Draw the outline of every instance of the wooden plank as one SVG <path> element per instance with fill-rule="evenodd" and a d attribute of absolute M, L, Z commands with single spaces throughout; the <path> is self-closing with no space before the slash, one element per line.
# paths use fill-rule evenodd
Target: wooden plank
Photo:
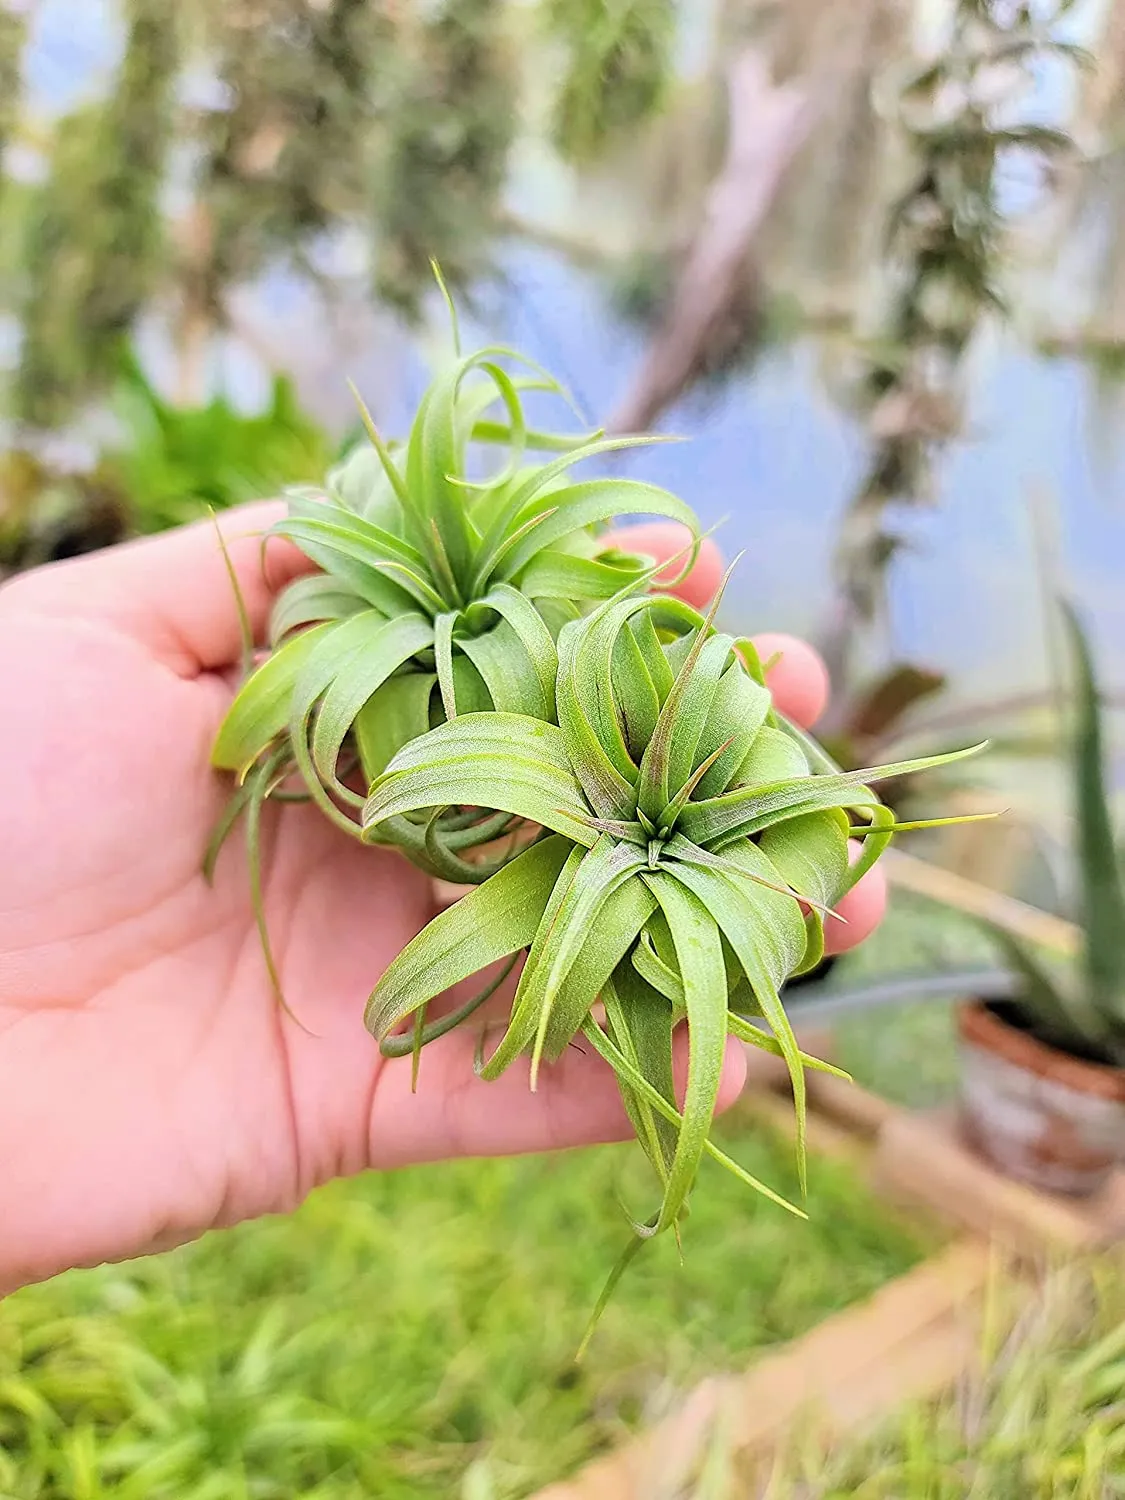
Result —
<path fill-rule="evenodd" d="M 828 1074 L 811 1071 L 805 1072 L 810 1106 L 827 1119 L 863 1138 L 874 1139 L 889 1119 L 895 1115 L 897 1106 L 856 1084 Z"/>
<path fill-rule="evenodd" d="M 882 857 L 890 883 L 975 917 L 980 917 L 1011 934 L 1052 949 L 1061 954 L 1072 955 L 1080 950 L 1081 930 L 1073 923 L 1052 915 L 968 878 L 891 848 Z"/>
<path fill-rule="evenodd" d="M 917 1115 L 897 1110 L 881 1129 L 872 1167 L 873 1187 L 902 1203 L 921 1202 L 947 1220 L 1001 1242 L 1022 1255 L 1041 1256 L 1046 1252 L 1078 1252 L 1095 1246 L 1105 1238 L 1105 1229 L 1097 1217 L 1069 1201 L 1041 1193 L 994 1170 L 962 1143 L 949 1113 Z"/>
<path fill-rule="evenodd" d="M 869 1153 L 869 1144 L 861 1137 L 811 1106 L 806 1116 L 806 1138 L 809 1155 L 814 1158 L 819 1155 L 856 1162 L 863 1160 Z M 744 1094 L 737 1107 L 740 1116 L 762 1122 L 787 1143 L 796 1141 L 796 1117 L 791 1094 L 772 1091 L 755 1090 Z"/>
<path fill-rule="evenodd" d="M 693 1473 L 717 1429 L 742 1463 L 777 1450 L 799 1420 L 812 1420 L 819 1431 L 842 1432 L 887 1413 L 904 1400 L 927 1398 L 954 1382 L 974 1355 L 977 1311 L 994 1265 L 994 1256 L 981 1241 L 961 1241 L 885 1286 L 864 1302 L 832 1316 L 799 1339 L 763 1359 L 742 1377 L 716 1377 L 699 1385 L 674 1415 L 613 1453 L 594 1462 L 570 1481 L 544 1489 L 537 1500 L 649 1500 L 674 1493 Z"/>

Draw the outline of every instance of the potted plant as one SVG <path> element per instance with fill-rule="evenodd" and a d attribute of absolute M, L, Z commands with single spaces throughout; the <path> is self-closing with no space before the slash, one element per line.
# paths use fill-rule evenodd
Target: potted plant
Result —
<path fill-rule="evenodd" d="M 1077 962 L 1066 967 L 1052 963 L 1006 930 L 990 928 L 1017 980 L 1011 998 L 965 1002 L 958 1013 L 963 1066 L 961 1115 L 964 1132 L 978 1151 L 1009 1174 L 1045 1190 L 1074 1195 L 1094 1194 L 1125 1155 L 1125 872 L 1113 825 L 1107 781 L 1102 710 L 1089 641 L 1071 605 L 1060 606 L 1072 655 L 1074 676 L 1072 741 L 1069 752 L 1079 896 L 1076 915 L 1083 936 Z"/>

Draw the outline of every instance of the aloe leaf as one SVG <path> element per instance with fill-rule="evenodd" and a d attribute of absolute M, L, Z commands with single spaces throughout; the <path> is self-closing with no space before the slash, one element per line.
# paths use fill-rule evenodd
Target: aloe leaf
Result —
<path fill-rule="evenodd" d="M 714 1116 L 726 1048 L 727 995 L 721 942 L 715 920 L 701 901 L 663 872 L 644 874 L 643 878 L 656 897 L 670 928 L 684 985 L 689 1042 L 688 1075 L 680 1128 L 655 1233 L 675 1222 L 694 1183 Z"/>
<path fill-rule="evenodd" d="M 1075 740 L 1073 762 L 1075 808 L 1082 887 L 1085 971 L 1092 1007 L 1125 1023 L 1125 892 L 1115 844 L 1106 780 L 1100 701 L 1090 647 L 1080 621 L 1068 602 L 1061 606 L 1069 638 L 1076 679 Z"/>
<path fill-rule="evenodd" d="M 1059 984 L 1031 950 L 1004 930 L 988 924 L 989 935 L 1002 950 L 1010 965 L 1020 977 L 1019 1006 L 1031 1022 L 1034 1032 L 1045 1042 L 1068 1052 L 1089 1051 L 1110 1061 L 1110 1030 L 1105 1017 L 1091 1002 L 1078 983 Z"/>
<path fill-rule="evenodd" d="M 335 624 L 327 623 L 302 632 L 262 662 L 240 689 L 224 719 L 212 749 L 211 762 L 215 768 L 242 773 L 286 729 L 294 686 L 304 666 L 326 634 L 336 628 Z"/>
<path fill-rule="evenodd" d="M 311 748 L 315 767 L 325 782 L 341 790 L 336 773 L 341 747 L 361 708 L 395 671 L 417 653 L 433 643 L 433 625 L 421 616 L 407 614 L 386 622 L 372 635 L 346 669 L 337 673 L 320 703 L 313 732 Z"/>
<path fill-rule="evenodd" d="M 516 857 L 510 864 L 434 918 L 391 962 L 371 994 L 365 1013 L 365 1026 L 380 1042 L 407 1016 L 463 980 L 531 945 L 554 886 L 572 850 L 563 838 L 547 837 Z"/>
<path fill-rule="evenodd" d="M 717 839 L 753 833 L 780 819 L 779 815 L 787 815 L 834 806 L 869 806 L 871 798 L 861 796 L 866 783 L 907 775 L 960 761 L 980 752 L 985 745 L 977 745 L 964 750 L 838 774 L 799 778 L 771 784 L 741 788 L 716 798 L 689 804 L 681 818 L 681 827 L 686 836 L 701 844 L 710 844 Z"/>
<path fill-rule="evenodd" d="M 506 812 L 560 832 L 584 847 L 592 847 L 600 836 L 588 824 L 589 811 L 567 759 L 563 736 L 558 727 L 523 716 L 497 713 L 464 714 L 404 747 L 372 788 L 364 809 L 363 824 L 366 834 L 391 817 L 427 808 L 447 806 L 478 806 Z"/>
<path fill-rule="evenodd" d="M 407 672 L 388 679 L 354 716 L 353 731 L 362 769 L 368 785 L 385 770 L 388 763 L 406 743 L 426 733 L 430 727 L 430 705 L 436 680 L 434 673 Z"/>

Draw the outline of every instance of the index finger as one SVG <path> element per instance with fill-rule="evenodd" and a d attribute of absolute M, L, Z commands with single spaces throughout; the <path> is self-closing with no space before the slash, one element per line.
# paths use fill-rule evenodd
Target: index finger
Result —
<path fill-rule="evenodd" d="M 810 645 L 790 635 L 770 633 L 754 637 L 754 644 L 764 664 L 769 663 L 767 681 L 779 711 L 806 730 L 812 727 L 826 707 L 829 687 L 827 670 L 819 654 Z M 623 527 L 613 532 L 610 541 L 625 549 L 646 553 L 658 561 L 670 559 L 666 573 L 676 574 L 682 567 L 684 551 L 691 541 L 689 530 L 674 523 L 647 523 Z M 688 575 L 673 591 L 696 608 L 705 608 L 714 595 L 722 574 L 721 553 L 709 537 L 702 542 L 696 563 Z"/>

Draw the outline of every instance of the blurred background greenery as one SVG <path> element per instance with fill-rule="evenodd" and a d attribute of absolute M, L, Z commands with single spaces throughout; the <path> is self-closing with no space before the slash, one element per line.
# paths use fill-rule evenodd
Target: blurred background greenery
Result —
<path fill-rule="evenodd" d="M 1125 529 L 1117 438 L 1125 378 L 1125 0 L 166 0 L 0 0 L 0 576 L 318 478 L 354 435 L 351 377 L 388 433 L 402 432 L 445 324 L 429 268 L 437 258 L 475 334 L 514 342 L 563 378 L 592 424 L 684 432 L 692 443 L 614 461 L 683 493 L 731 552 L 749 548 L 724 606 L 741 629 L 794 628 L 819 641 L 833 669 L 834 697 L 821 734 L 852 765 L 989 731 L 998 748 L 972 780 L 941 787 L 942 806 L 1010 805 L 1004 825 L 918 844 L 925 856 L 1060 913 L 1073 911 L 1068 804 L 1051 713 L 1043 583 L 1067 581 L 1096 642 L 1111 731 L 1125 676 Z M 607 1151 L 557 1161 L 423 1170 L 323 1192 L 292 1221 L 248 1228 L 152 1264 L 66 1277 L 0 1308 L 0 1496 L 195 1496 L 524 1495 L 658 1410 L 686 1380 L 792 1333 L 901 1268 L 924 1249 L 839 1167 L 817 1166 L 807 1230 L 715 1180 L 693 1214 L 684 1270 L 657 1254 L 626 1285 L 582 1374 L 567 1359 L 613 1244 L 615 1193 L 629 1154 Z M 957 1079 L 950 1006 L 934 999 L 851 1012 L 838 1026 L 840 1059 L 863 1081 L 910 1105 L 947 1099 Z M 852 982 L 994 962 L 987 940 L 963 918 L 904 897 L 875 941 L 842 965 Z M 746 1122 L 729 1127 L 752 1169 L 784 1185 L 785 1155 Z M 1113 739 L 1111 794 L 1120 802 L 1121 750 Z M 933 782 L 909 795 L 933 808 Z"/>

